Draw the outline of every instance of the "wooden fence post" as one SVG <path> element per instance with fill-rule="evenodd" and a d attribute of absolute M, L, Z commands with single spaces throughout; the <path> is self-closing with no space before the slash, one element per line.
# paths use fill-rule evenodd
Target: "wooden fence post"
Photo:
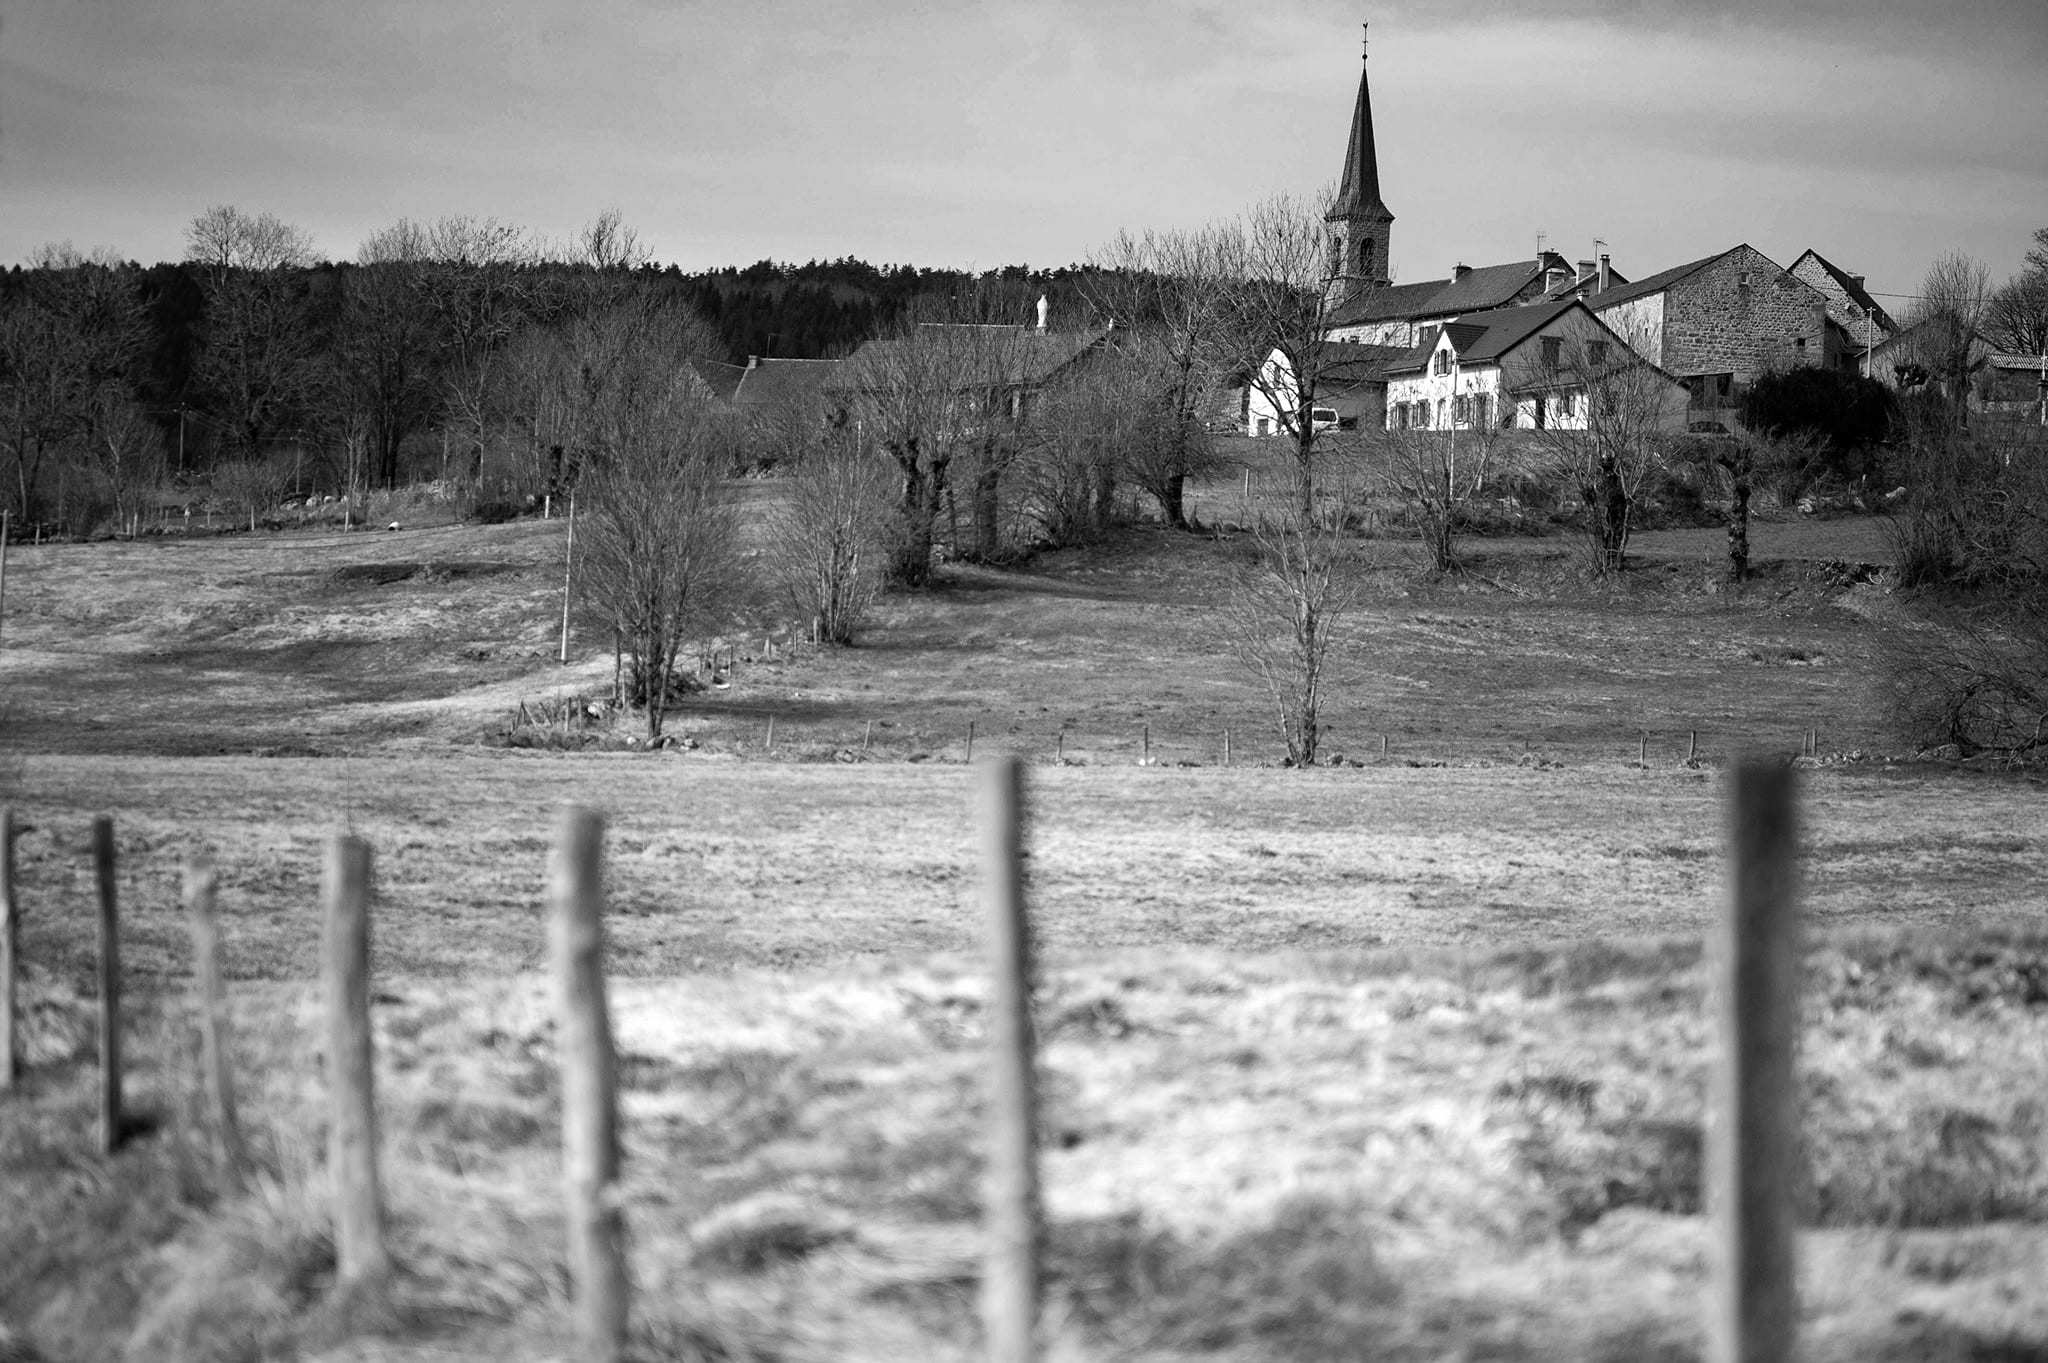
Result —
<path fill-rule="evenodd" d="M 965 761 L 971 764 L 973 757 L 974 742 L 976 734 L 976 721 L 970 720 L 967 727 L 965 757 Z"/>
<path fill-rule="evenodd" d="M 1648 751 L 1649 739 L 1647 733 L 1641 736 L 1639 743 L 1639 766 L 1647 768 L 1648 764 Z"/>
<path fill-rule="evenodd" d="M 552 891 L 551 942 L 556 988 L 558 1062 L 563 1100 L 563 1140 L 569 1264 L 574 1318 L 586 1359 L 594 1363 L 617 1363 L 625 1350 L 629 1293 L 618 1181 L 620 1160 L 616 1104 L 616 1059 L 607 1006 L 602 948 L 602 892 L 603 818 L 593 810 L 572 806 L 563 809 L 557 831 Z"/>
<path fill-rule="evenodd" d="M 764 749 L 773 751 L 775 719 L 773 714 L 768 715 L 764 745 Z"/>
<path fill-rule="evenodd" d="M 1031 935 L 1023 884 L 1023 772 L 1015 756 L 1002 756 L 988 763 L 982 779 L 983 894 L 991 941 L 992 986 L 989 1025 L 991 1052 L 991 1092 L 988 1160 L 987 1257 L 983 1279 L 982 1312 L 991 1363 L 1032 1363 L 1036 1358 L 1040 1258 L 1043 1234 L 1037 1163 L 1037 1103 L 1032 1002 L 1034 971 Z"/>
<path fill-rule="evenodd" d="M 372 863 L 371 847 L 361 839 L 339 834 L 329 844 L 324 880 L 325 908 L 324 975 L 328 1027 L 326 1040 L 330 1114 L 328 1161 L 333 1188 L 337 1275 L 341 1287 L 382 1278 L 390 1268 L 379 1179 L 369 989 L 369 903 Z"/>
<path fill-rule="evenodd" d="M 1223 731 L 1223 746 L 1224 764 L 1227 768 L 1232 765 L 1232 753 L 1231 730 L 1226 726 Z"/>
<path fill-rule="evenodd" d="M 1151 747 L 1149 721 L 1143 725 L 1142 744 L 1142 763 L 1150 764 L 1150 751 Z"/>
<path fill-rule="evenodd" d="M 1708 1151 L 1717 1257 L 1710 1359 L 1715 1363 L 1784 1363 L 1792 1357 L 1797 1318 L 1792 1202 L 1798 1156 L 1796 1050 L 1801 949 L 1796 882 L 1796 787 L 1789 767 L 1750 759 L 1733 773 L 1731 805 L 1731 896 L 1717 955 L 1720 1046 Z"/>
<path fill-rule="evenodd" d="M 12 809 L 0 808 L 0 1090 L 10 1089 L 16 1081 L 20 1065 L 20 1050 L 16 1035 L 16 951 L 18 936 L 17 903 L 14 884 L 14 827 Z"/>
<path fill-rule="evenodd" d="M 1687 761 L 1691 762 L 1697 759 L 1697 729 L 1688 729 L 1688 744 Z"/>
<path fill-rule="evenodd" d="M 215 1121 L 214 1143 L 217 1161 L 231 1186 L 240 1187 L 246 1163 L 233 1090 L 231 1033 L 221 969 L 216 908 L 217 876 L 208 854 L 200 850 L 187 861 L 183 890 L 194 950 L 195 982 L 198 994 L 203 1080 Z"/>
<path fill-rule="evenodd" d="M 869 751 L 873 725 L 872 721 L 865 722 L 862 744 L 862 753 Z"/>
<path fill-rule="evenodd" d="M 99 924 L 99 1056 L 101 1072 L 99 1131 L 102 1154 L 112 1155 L 121 1143 L 123 1123 L 119 938 L 114 837 L 112 818 L 102 815 L 93 820 L 92 846 L 98 894 Z"/>
<path fill-rule="evenodd" d="M 1064 765 L 1064 729 L 1056 731 L 1056 764 Z"/>

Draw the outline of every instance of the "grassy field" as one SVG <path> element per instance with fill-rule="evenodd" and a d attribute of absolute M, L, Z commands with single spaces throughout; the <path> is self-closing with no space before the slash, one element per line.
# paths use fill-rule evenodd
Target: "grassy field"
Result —
<path fill-rule="evenodd" d="M 508 750 L 518 708 L 609 689 L 608 648 L 558 664 L 560 523 L 17 549 L 0 634 L 0 798 L 18 810 L 30 1080 L 0 1111 L 0 1359 L 539 1359 L 567 1357 L 554 1068 L 540 916 L 553 808 L 577 799 L 609 814 L 608 939 L 624 1068 L 629 1214 L 646 1358 L 789 1360 L 973 1357 L 982 1007 L 964 735 L 1033 757 L 1032 890 L 1044 948 L 1052 1335 L 1058 1359 L 1693 1359 L 1707 1266 L 1699 1177 L 1709 1039 L 1700 933 L 1720 904 L 1722 764 L 1740 746 L 1790 753 L 1815 728 L 1821 757 L 1803 765 L 1807 959 L 1803 1285 L 1809 1359 L 2048 1359 L 2048 927 L 2048 849 L 2039 781 L 1910 762 L 1879 707 L 1875 659 L 1900 605 L 1877 585 L 1846 586 L 1824 561 L 1881 562 L 1884 537 L 1866 521 L 1761 527 L 1765 573 L 1739 593 L 1719 584 L 1714 532 L 1658 531 L 1624 583 L 1587 585 L 1558 541 L 1479 542 L 1465 578 L 1419 578 L 1403 543 L 1360 544 L 1371 584 L 1332 717 L 1344 766 L 1283 771 L 1260 697 L 1224 654 L 1211 609 L 1243 546 L 1149 530 L 1010 570 L 953 568 L 938 591 L 890 601 L 856 649 L 761 648 L 784 612 L 764 597 L 726 635 L 743 660 L 678 714 L 679 749 Z M 378 1075 L 401 1275 L 383 1304 L 335 1304 L 322 1186 L 315 947 L 319 850 L 342 827 L 375 845 Z M 264 1171 L 250 1190 L 222 1186 L 199 1139 L 178 864 L 201 844 L 218 856 L 240 1069 Z M 117 818 L 142 1134 L 111 1162 L 93 1158 L 89 817 Z"/>

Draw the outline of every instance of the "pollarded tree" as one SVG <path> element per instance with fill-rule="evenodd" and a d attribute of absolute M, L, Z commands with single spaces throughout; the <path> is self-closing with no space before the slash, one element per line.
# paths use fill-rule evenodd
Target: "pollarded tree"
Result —
<path fill-rule="evenodd" d="M 1685 393 L 1668 374 L 1619 345 L 1595 351 L 1593 345 L 1566 341 L 1552 358 L 1538 357 L 1522 373 L 1509 373 L 1509 391 L 1523 395 L 1517 401 L 1545 405 L 1530 437 L 1534 449 L 1560 483 L 1580 499 L 1590 564 L 1597 574 L 1622 572 L 1637 510 L 1649 481 L 1664 466 L 1673 436 L 1683 430 Z"/>
<path fill-rule="evenodd" d="M 1989 271 L 1982 263 L 1957 252 L 1938 258 L 1921 281 L 1918 300 L 1907 320 L 1911 361 L 1922 366 L 1946 399 L 1956 424 L 1968 425 L 1968 399 L 1971 376 L 1983 364 L 1985 343 L 1982 335 L 1990 309 L 1991 288 Z"/>

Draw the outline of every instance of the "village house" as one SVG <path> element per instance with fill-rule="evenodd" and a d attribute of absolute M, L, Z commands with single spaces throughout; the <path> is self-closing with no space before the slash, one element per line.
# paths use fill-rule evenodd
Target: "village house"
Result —
<path fill-rule="evenodd" d="M 1409 353 L 1406 346 L 1360 344 L 1334 340 L 1320 343 L 1313 358 L 1315 389 L 1311 420 L 1313 430 L 1372 428 L 1384 426 L 1388 363 Z M 1253 382 L 1249 383 L 1245 401 L 1246 430 L 1254 436 L 1294 435 L 1300 403 L 1296 363 L 1285 350 L 1277 348 L 1269 353 Z"/>
<path fill-rule="evenodd" d="M 1840 355 L 1829 355 L 1830 332 L 1825 296 L 1746 243 L 1595 295 L 1586 301 L 1596 315 L 1645 359 L 1682 381 L 1691 393 L 1690 423 L 1698 429 L 1734 429 L 1743 390 L 1760 374 L 1806 366 L 1839 364 Z"/>
<path fill-rule="evenodd" d="M 1864 276 L 1846 272 L 1809 247 L 1790 267 L 1790 274 L 1818 290 L 1823 295 L 1828 320 L 1841 332 L 1838 343 L 1830 349 L 1839 351 L 1842 369 L 1863 371 L 1871 350 L 1900 330 L 1895 321 L 1867 291 Z"/>
<path fill-rule="evenodd" d="M 1622 339 L 1598 319 L 1582 298 L 1474 313 L 1431 328 L 1409 352 L 1386 367 L 1386 428 L 1448 430 L 1490 427 L 1587 429 L 1593 401 L 1615 401 L 1624 393 L 1651 428 L 1683 431 L 1689 394 L 1673 376 L 1637 357 Z"/>

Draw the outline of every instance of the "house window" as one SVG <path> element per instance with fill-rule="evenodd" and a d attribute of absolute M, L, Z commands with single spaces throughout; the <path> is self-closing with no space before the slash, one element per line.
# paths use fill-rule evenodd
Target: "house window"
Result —
<path fill-rule="evenodd" d="M 1460 394 L 1454 399 L 1454 413 L 1453 420 L 1459 427 L 1470 425 L 1471 417 L 1470 398 L 1466 395 Z"/>
<path fill-rule="evenodd" d="M 1606 361 L 1608 347 L 1606 341 L 1596 340 L 1588 342 L 1588 349 L 1587 353 L 1589 364 L 1596 366 L 1603 365 Z"/>
<path fill-rule="evenodd" d="M 1416 418 L 1416 427 L 1425 429 L 1429 427 L 1430 408 L 1427 401 L 1415 403 Z"/>
<path fill-rule="evenodd" d="M 1793 338 L 1793 346 L 1796 359 L 1803 359 L 1806 349 L 1807 341 L 1804 336 Z"/>
<path fill-rule="evenodd" d="M 1561 339 L 1556 337 L 1543 337 L 1541 343 L 1541 362 L 1547 368 L 1555 369 L 1561 363 L 1562 351 Z"/>
<path fill-rule="evenodd" d="M 1443 427 L 1448 425 L 1448 408 L 1447 400 L 1441 398 L 1436 401 L 1436 426 Z"/>
<path fill-rule="evenodd" d="M 1373 272 L 1373 262 L 1375 242 L 1373 238 L 1367 237 L 1362 239 L 1358 247 L 1357 264 L 1359 273 L 1370 276 Z"/>
<path fill-rule="evenodd" d="M 1447 350 L 1440 350 L 1435 353 L 1433 372 L 1439 376 L 1449 374 L 1451 367 L 1451 353 Z"/>

